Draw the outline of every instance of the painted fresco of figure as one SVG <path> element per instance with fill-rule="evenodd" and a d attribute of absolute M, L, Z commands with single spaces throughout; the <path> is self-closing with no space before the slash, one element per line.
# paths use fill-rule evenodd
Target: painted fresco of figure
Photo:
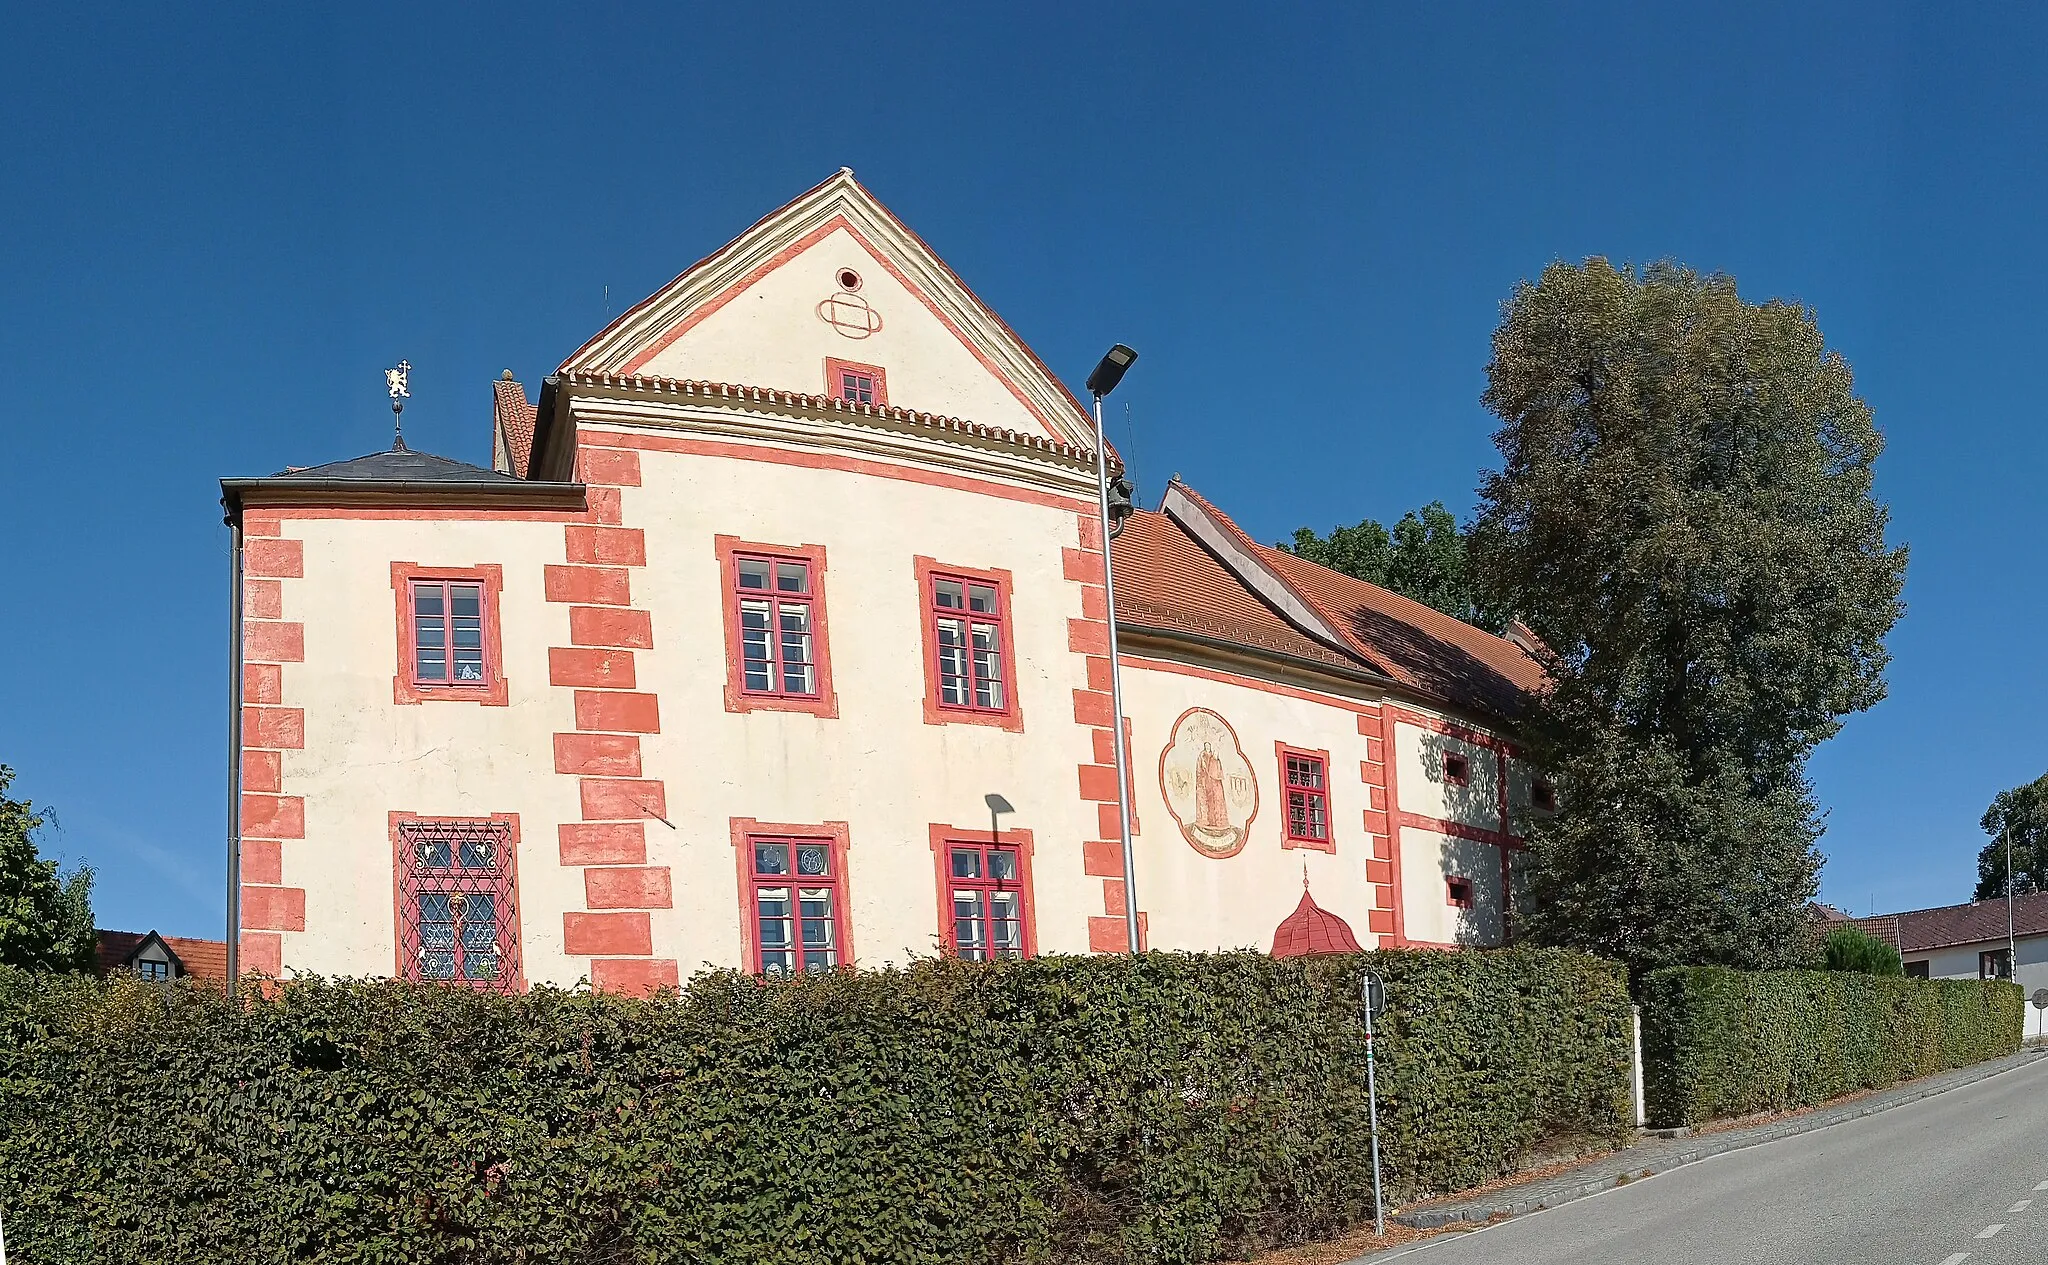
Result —
<path fill-rule="evenodd" d="M 1196 765 L 1197 817 L 1196 824 L 1199 829 L 1221 832 L 1231 831 L 1221 762 L 1208 743 L 1204 744 Z"/>

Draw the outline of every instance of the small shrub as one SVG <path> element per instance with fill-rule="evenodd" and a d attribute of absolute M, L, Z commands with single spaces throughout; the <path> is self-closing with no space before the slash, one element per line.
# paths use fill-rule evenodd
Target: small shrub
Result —
<path fill-rule="evenodd" d="M 1880 976 L 1904 976 L 1901 952 L 1896 947 L 1854 926 L 1838 926 L 1828 931 L 1823 944 L 1823 969 L 1830 971 L 1848 971 Z"/>

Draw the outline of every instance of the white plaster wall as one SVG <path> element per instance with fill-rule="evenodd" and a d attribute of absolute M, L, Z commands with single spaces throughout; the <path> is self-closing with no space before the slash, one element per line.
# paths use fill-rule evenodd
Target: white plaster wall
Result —
<path fill-rule="evenodd" d="M 1400 806 L 1401 811 L 1489 830 L 1503 830 L 1499 807 L 1499 774 L 1495 750 L 1408 724 L 1394 724 L 1394 758 L 1397 762 Z M 1442 758 L 1447 754 L 1463 754 L 1468 761 L 1469 779 L 1463 787 L 1446 783 Z"/>
<path fill-rule="evenodd" d="M 1494 945 L 1503 938 L 1500 849 L 1491 844 L 1448 836 L 1429 830 L 1405 826 L 1401 831 L 1403 930 L 1408 939 L 1441 944 Z M 1455 875 L 1472 880 L 1474 900 L 1471 910 L 1449 905 L 1446 878 Z"/>
<path fill-rule="evenodd" d="M 1270 949 L 1278 925 L 1296 909 L 1301 897 L 1305 866 L 1316 904 L 1347 921 L 1363 948 L 1377 943 L 1368 925 L 1374 897 L 1364 869 L 1372 849 L 1363 824 L 1368 795 L 1359 773 L 1366 751 L 1354 710 L 1159 668 L 1126 656 L 1122 682 L 1126 714 L 1130 717 L 1135 808 L 1140 834 L 1134 839 L 1140 908 L 1147 912 L 1148 944 L 1158 949 Z M 1259 804 L 1244 848 L 1229 859 L 1211 859 L 1186 842 L 1166 804 L 1159 778 L 1160 755 L 1170 743 L 1173 724 L 1189 707 L 1214 710 L 1232 725 L 1258 782 Z M 1276 740 L 1298 748 L 1329 751 L 1330 814 L 1337 852 L 1284 848 L 1285 797 Z"/>
<path fill-rule="evenodd" d="M 2005 949 L 2007 941 L 2001 939 L 1977 944 L 1904 954 L 1905 962 L 1928 961 L 1930 978 L 1979 979 L 1979 952 Z M 2014 978 L 2030 995 L 2037 989 L 2048 988 L 2048 936 L 2018 936 L 2016 943 Z M 2030 1004 L 2028 1032 L 2032 1033 L 2037 1019 Z"/>
<path fill-rule="evenodd" d="M 282 757 L 282 793 L 305 797 L 306 838 L 283 843 L 283 882 L 306 891 L 306 932 L 283 935 L 284 967 L 339 975 L 390 975 L 396 959 L 390 811 L 451 816 L 520 815 L 519 902 L 523 967 L 530 980 L 576 981 L 562 950 L 562 908 L 582 908 L 581 875 L 560 869 L 554 823 L 578 816 L 576 783 L 553 773 L 551 734 L 574 728 L 570 694 L 548 686 L 547 646 L 567 644 L 567 608 L 543 601 L 542 564 L 561 561 L 563 529 L 560 523 L 285 519 L 282 533 L 304 540 L 304 578 L 282 580 L 283 618 L 304 625 L 305 662 L 282 668 L 283 706 L 305 709 L 306 746 Z M 399 660 L 393 560 L 454 568 L 499 563 L 505 583 L 498 617 L 509 706 L 440 701 L 400 706 L 392 693 Z"/>
<path fill-rule="evenodd" d="M 895 479 L 651 450 L 641 454 L 643 486 L 622 490 L 624 525 L 645 528 L 649 566 L 633 573 L 635 603 L 653 612 L 654 649 L 640 652 L 638 689 L 659 694 L 663 732 L 643 739 L 644 777 L 664 779 L 672 830 L 649 826 L 650 863 L 671 865 L 676 908 L 654 913 L 657 954 L 677 956 L 685 976 L 699 964 L 738 965 L 742 956 L 741 895 L 729 824 L 734 817 L 789 824 L 849 823 L 850 932 L 856 961 L 868 966 L 934 952 L 939 934 L 936 872 L 928 835 L 933 823 L 984 833 L 990 826 L 984 795 L 1000 792 L 1018 809 L 1001 824 L 1034 832 L 1033 882 L 1037 940 L 1041 951 L 1086 951 L 1088 914 L 1101 912 L 1100 881 L 1084 876 L 1080 842 L 1094 831 L 1094 807 L 1079 800 L 1078 766 L 1093 759 L 1088 731 L 1074 723 L 1073 691 L 1086 686 L 1085 660 L 1068 649 L 1068 619 L 1080 615 L 1080 586 L 1063 578 L 1061 548 L 1079 544 L 1073 512 Z M 827 627 L 838 718 L 761 710 L 736 714 L 724 710 L 725 637 L 715 535 L 765 544 L 825 546 Z M 923 713 L 922 602 L 913 566 L 919 553 L 961 567 L 1012 572 L 1011 623 L 1023 733 L 970 724 L 927 725 Z"/>
<path fill-rule="evenodd" d="M 842 228 L 832 232 L 736 296 L 650 360 L 642 373 L 827 394 L 825 360 L 830 357 L 884 368 L 890 404 L 1038 435 L 1053 435 L 920 300 Z M 863 280 L 858 295 L 883 317 L 882 329 L 859 340 L 840 333 L 818 316 L 819 302 L 841 291 L 835 279 L 841 268 L 853 268 Z"/>

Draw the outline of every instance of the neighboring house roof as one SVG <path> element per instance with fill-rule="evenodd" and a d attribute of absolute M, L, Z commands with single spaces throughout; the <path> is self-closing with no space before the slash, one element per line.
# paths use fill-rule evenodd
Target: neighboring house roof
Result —
<path fill-rule="evenodd" d="M 236 522 L 245 503 L 257 502 L 274 505 L 416 503 L 487 504 L 500 508 L 517 505 L 576 510 L 584 508 L 584 488 L 578 483 L 529 480 L 425 452 L 398 448 L 312 467 L 292 467 L 271 476 L 221 479 L 222 501 L 229 522 Z"/>
<path fill-rule="evenodd" d="M 1321 908 L 1312 898 L 1304 880 L 1304 893 L 1298 906 L 1276 929 L 1271 956 L 1281 958 L 1316 954 L 1361 952 L 1361 947 L 1348 924 L 1344 919 Z"/>
<path fill-rule="evenodd" d="M 342 480 L 465 483 L 512 485 L 520 483 L 514 476 L 428 453 L 396 448 L 391 450 L 312 467 L 287 469 L 269 478 L 283 480 Z"/>
<path fill-rule="evenodd" d="M 1112 550 L 1118 573 L 1118 623 L 1211 638 L 1246 648 L 1370 675 L 1423 697 L 1506 719 L 1516 715 L 1523 695 L 1543 687 L 1543 670 L 1524 648 L 1393 592 L 1253 541 L 1234 522 L 1183 483 L 1172 483 L 1160 511 L 1133 513 Z"/>
<path fill-rule="evenodd" d="M 512 377 L 511 370 L 506 369 L 503 377 L 494 383 L 494 423 L 511 475 L 524 479 L 528 476 L 537 409 L 526 397 L 523 385 Z"/>
<path fill-rule="evenodd" d="M 223 941 L 161 935 L 154 931 L 139 933 L 100 929 L 96 931 L 96 969 L 101 975 L 130 966 L 141 951 L 152 939 L 164 945 L 183 973 L 198 979 L 220 981 L 226 978 L 226 945 Z"/>
<path fill-rule="evenodd" d="M 1904 953 L 1922 952 L 1941 948 L 2006 940 L 2008 932 L 2007 903 L 2002 897 L 1988 900 L 1852 920 L 1868 933 L 1899 948 Z M 2019 895 L 2012 901 L 2012 933 L 2019 938 L 2048 934 L 2048 892 Z"/>

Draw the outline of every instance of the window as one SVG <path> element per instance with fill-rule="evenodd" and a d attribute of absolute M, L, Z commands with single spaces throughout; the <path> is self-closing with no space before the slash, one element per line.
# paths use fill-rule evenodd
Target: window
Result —
<path fill-rule="evenodd" d="M 1531 795 L 1533 806 L 1540 811 L 1551 812 L 1556 810 L 1556 793 L 1554 784 L 1547 779 L 1538 778 L 1533 781 Z"/>
<path fill-rule="evenodd" d="M 1930 978 L 1930 963 L 1924 959 L 1920 961 L 1908 962 L 1904 964 L 1904 974 L 1907 978 L 1924 979 Z"/>
<path fill-rule="evenodd" d="M 966 841 L 957 838 L 934 842 L 942 857 L 942 900 L 945 942 L 952 953 L 967 960 L 1019 959 L 1029 955 L 1031 942 L 1028 932 L 1028 864 L 1021 848 L 1011 843 Z"/>
<path fill-rule="evenodd" d="M 2012 972 L 2011 956 L 2007 949 L 1981 951 L 1979 955 L 1979 979 L 2010 979 Z"/>
<path fill-rule="evenodd" d="M 1327 778 L 1328 757 L 1326 752 L 1298 750 L 1276 743 L 1286 800 L 1283 847 L 1305 846 L 1334 852 L 1331 834 Z"/>
<path fill-rule="evenodd" d="M 392 563 L 392 584 L 398 595 L 399 667 L 394 683 L 395 701 L 406 705 L 432 700 L 460 700 L 498 706 L 507 704 L 507 686 L 501 670 L 496 606 L 501 589 L 502 568 L 495 565 L 453 569 L 425 568 L 413 563 Z"/>
<path fill-rule="evenodd" d="M 1474 907 L 1474 887 L 1471 879 L 1463 876 L 1446 876 L 1447 905 L 1468 910 Z"/>
<path fill-rule="evenodd" d="M 168 981 L 171 977 L 170 964 L 166 961 L 140 959 L 135 962 L 134 969 L 142 979 L 152 981 Z"/>
<path fill-rule="evenodd" d="M 1459 754 L 1445 753 L 1443 757 L 1443 767 L 1444 779 L 1448 784 L 1462 786 L 1468 784 L 1470 773 L 1469 761 L 1466 756 Z"/>
<path fill-rule="evenodd" d="M 848 962 L 845 949 L 843 851 L 832 838 L 783 837 L 750 835 L 745 840 L 742 862 L 747 878 L 748 917 L 752 920 L 754 956 L 753 968 L 760 973 L 775 974 L 830 970 Z"/>
<path fill-rule="evenodd" d="M 725 586 L 729 668 L 726 693 L 727 710 L 739 712 L 761 709 L 806 711 L 821 716 L 836 716 L 836 699 L 832 693 L 826 642 L 824 586 L 825 552 L 821 546 L 783 547 L 750 544 L 722 535 L 716 540 Z"/>
<path fill-rule="evenodd" d="M 511 991 L 519 987 L 520 969 L 514 878 L 516 830 L 510 819 L 428 820 L 393 815 L 398 867 L 399 974 L 406 979 L 438 981 L 475 988 Z"/>
<path fill-rule="evenodd" d="M 1009 572 L 941 568 L 927 558 L 916 559 L 922 600 L 924 604 L 923 635 L 927 673 L 926 722 L 936 724 L 954 722 L 983 723 L 1020 731 L 1023 725 L 1014 692 L 1013 651 L 1009 626 Z"/>
<path fill-rule="evenodd" d="M 833 398 L 854 404 L 886 406 L 888 402 L 885 371 L 878 367 L 828 358 L 826 362 L 827 393 Z"/>

